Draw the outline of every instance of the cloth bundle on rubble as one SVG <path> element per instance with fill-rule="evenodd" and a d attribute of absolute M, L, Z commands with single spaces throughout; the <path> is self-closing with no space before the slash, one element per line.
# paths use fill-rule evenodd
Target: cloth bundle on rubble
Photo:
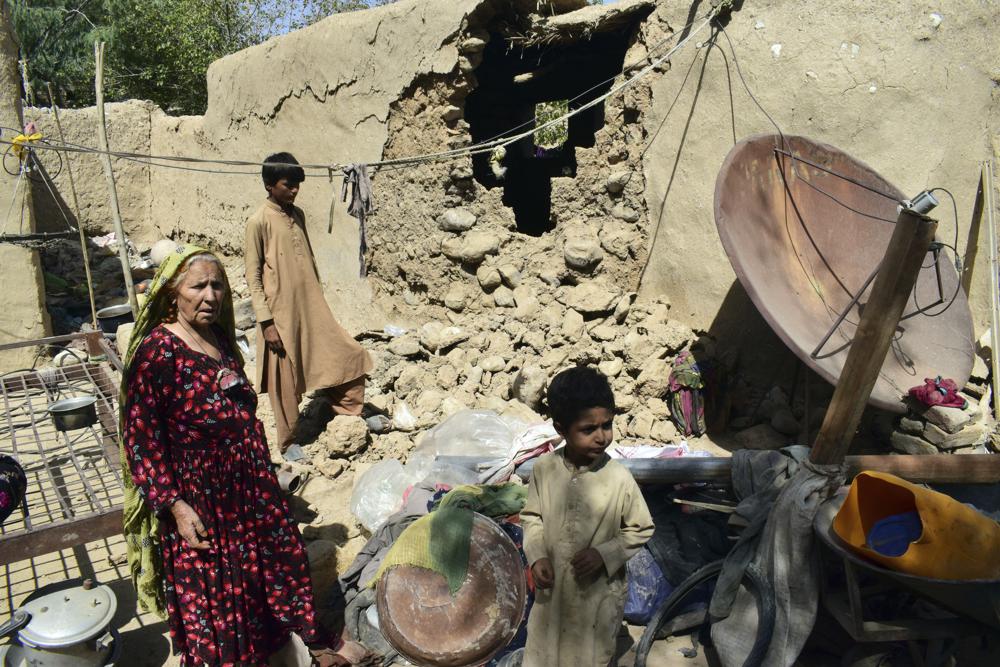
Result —
<path fill-rule="evenodd" d="M 398 565 L 408 565 L 425 568 L 441 574 L 446 580 L 452 595 L 460 589 L 467 573 L 474 512 L 495 518 L 518 514 L 525 505 L 527 488 L 516 483 L 498 485 L 467 485 L 456 487 L 444 496 L 430 514 L 418 519 L 408 526 L 391 547 L 369 586 L 373 585 L 385 572 Z"/>
<path fill-rule="evenodd" d="M 928 407 L 938 406 L 964 409 L 968 403 L 959 392 L 959 388 L 953 379 L 943 379 L 940 375 L 935 378 L 925 378 L 924 384 L 909 388 L 908 395 Z"/>
<path fill-rule="evenodd" d="M 674 359 L 668 382 L 670 397 L 669 404 L 672 418 L 685 435 L 702 435 L 706 429 L 702 391 L 704 386 L 701 370 L 690 351 L 684 350 Z"/>
<path fill-rule="evenodd" d="M 845 501 L 833 522 L 833 530 L 855 552 L 885 567 L 917 576 L 951 580 L 1000 579 L 1000 525 L 974 509 L 946 495 L 906 481 L 888 473 L 863 472 L 855 478 Z M 916 515 L 916 531 L 899 530 L 900 524 L 885 523 L 895 517 Z M 887 543 L 894 555 L 888 556 L 882 542 Z M 878 539 L 877 532 L 882 532 L 882 540 Z"/>

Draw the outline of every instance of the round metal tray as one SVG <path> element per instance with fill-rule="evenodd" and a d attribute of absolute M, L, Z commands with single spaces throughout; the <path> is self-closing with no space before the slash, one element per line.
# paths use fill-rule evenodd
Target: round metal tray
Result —
<path fill-rule="evenodd" d="M 384 574 L 377 585 L 376 600 L 380 628 L 387 641 L 405 658 L 416 665 L 440 667 L 462 667 L 483 664 L 512 640 L 522 620 L 526 603 L 526 581 L 523 563 L 514 542 L 491 520 L 477 513 L 473 523 L 468 572 L 461 588 L 452 597 L 444 577 L 430 570 L 409 566 L 398 566 Z"/>

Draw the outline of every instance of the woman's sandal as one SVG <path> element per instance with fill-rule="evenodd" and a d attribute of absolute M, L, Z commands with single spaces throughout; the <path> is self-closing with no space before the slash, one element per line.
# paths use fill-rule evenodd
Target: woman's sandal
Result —
<path fill-rule="evenodd" d="M 352 641 L 345 641 L 338 651 L 330 648 L 310 649 L 314 667 L 328 667 L 378 665 L 377 657 L 368 651 L 362 644 Z"/>

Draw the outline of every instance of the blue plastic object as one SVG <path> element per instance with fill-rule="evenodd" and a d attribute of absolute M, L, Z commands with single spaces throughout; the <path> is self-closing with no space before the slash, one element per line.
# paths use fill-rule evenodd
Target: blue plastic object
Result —
<path fill-rule="evenodd" d="M 884 517 L 873 525 L 867 536 L 868 546 L 881 555 L 891 557 L 897 557 L 903 555 L 908 549 L 910 544 L 920 538 L 923 528 L 918 512 L 913 511 Z"/>
<path fill-rule="evenodd" d="M 673 588 L 663 575 L 661 570 L 649 550 L 644 547 L 627 562 L 627 593 L 624 610 L 624 619 L 632 625 L 646 625 L 672 591 Z"/>

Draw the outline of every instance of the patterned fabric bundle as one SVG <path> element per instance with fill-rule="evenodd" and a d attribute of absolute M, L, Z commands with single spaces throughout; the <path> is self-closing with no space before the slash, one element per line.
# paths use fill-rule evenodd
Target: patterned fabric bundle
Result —
<path fill-rule="evenodd" d="M 685 350 L 676 357 L 669 377 L 670 407 L 672 417 L 685 435 L 701 435 L 706 431 L 702 390 L 704 386 L 701 371 L 693 355 Z"/>
<path fill-rule="evenodd" d="M 425 568 L 441 574 L 447 580 L 450 592 L 454 594 L 461 588 L 467 573 L 474 512 L 493 518 L 500 518 L 517 514 L 523 509 L 527 495 L 527 488 L 514 482 L 498 485 L 465 485 L 456 487 L 442 498 L 432 512 L 411 524 L 399 537 L 388 552 L 379 570 L 369 585 L 373 586 L 387 570 L 399 565 L 408 565 Z"/>
<path fill-rule="evenodd" d="M 907 394 L 929 407 L 937 406 L 946 407 L 953 407 L 965 409 L 967 402 L 958 392 L 958 387 L 953 379 L 943 379 L 940 375 L 933 379 L 925 378 L 924 384 L 911 388 Z"/>
<path fill-rule="evenodd" d="M 188 258 L 210 251 L 194 245 L 179 245 L 160 265 L 147 292 L 132 332 L 125 357 L 119 395 L 119 429 L 120 455 L 124 488 L 123 527 L 131 576 L 137 592 L 137 601 L 141 609 L 166 617 L 166 602 L 164 596 L 162 554 L 159 541 L 160 533 L 159 520 L 146 505 L 133 481 L 124 447 L 123 427 L 125 418 L 126 390 L 135 352 L 145 337 L 158 325 L 165 321 L 171 306 L 168 286 Z M 231 294 L 228 289 L 223 301 L 218 324 L 225 333 L 230 347 L 242 366 L 235 338 L 235 320 Z"/>
<path fill-rule="evenodd" d="M 27 484 L 27 479 L 24 471 L 17 460 L 7 454 L 0 454 L 0 525 L 24 502 Z"/>

